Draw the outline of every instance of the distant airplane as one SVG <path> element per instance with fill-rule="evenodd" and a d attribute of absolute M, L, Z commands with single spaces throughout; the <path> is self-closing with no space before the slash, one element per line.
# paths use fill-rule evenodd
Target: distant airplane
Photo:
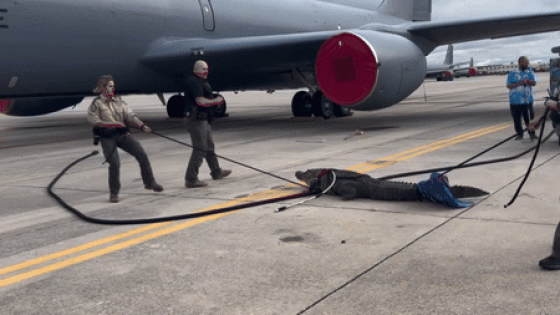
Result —
<path fill-rule="evenodd" d="M 469 63 L 468 67 L 459 67 L 454 69 L 453 74 L 456 77 L 467 77 L 476 76 L 478 73 L 474 65 L 473 57 L 471 57 Z"/>
<path fill-rule="evenodd" d="M 468 62 L 453 63 L 453 45 L 449 44 L 446 55 L 443 64 L 427 64 L 427 71 L 426 78 L 435 78 L 439 81 L 452 81 L 454 76 L 454 72 L 457 67 L 464 64 Z"/>
<path fill-rule="evenodd" d="M 184 79 L 191 74 L 195 60 L 203 59 L 210 64 L 210 83 L 216 91 L 266 90 L 308 88 L 295 94 L 291 102 L 294 116 L 344 116 L 353 110 L 376 110 L 396 104 L 412 93 L 422 84 L 427 72 L 426 56 L 438 46 L 467 41 L 560 30 L 560 11 L 529 15 L 431 22 L 431 0 L 385 0 L 378 6 L 367 0 L 99 0 L 78 1 L 58 0 L 0 0 L 0 112 L 10 115 L 37 115 L 52 112 L 77 104 L 86 96 L 90 96 L 99 76 L 110 73 L 115 79 L 118 92 L 122 94 L 147 94 L 182 93 Z M 182 116 L 184 98 L 178 94 L 168 99 L 167 110 L 170 116 Z"/>

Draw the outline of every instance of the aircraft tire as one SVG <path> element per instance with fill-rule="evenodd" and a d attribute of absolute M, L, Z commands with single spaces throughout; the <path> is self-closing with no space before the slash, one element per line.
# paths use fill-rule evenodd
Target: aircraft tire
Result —
<path fill-rule="evenodd" d="M 184 108 L 185 104 L 185 100 L 184 96 L 180 95 L 173 95 L 168 101 L 166 106 L 168 115 L 171 118 L 180 118 L 185 117 Z"/>
<path fill-rule="evenodd" d="M 333 113 L 335 117 L 347 117 L 353 115 L 353 114 L 352 110 L 347 107 L 336 104 L 334 104 L 333 107 Z"/>
<path fill-rule="evenodd" d="M 298 91 L 294 96 L 292 100 L 291 106 L 292 112 L 295 117 L 310 117 L 312 114 L 312 110 L 313 104 L 311 95 L 307 92 L 303 91 Z"/>
<path fill-rule="evenodd" d="M 334 103 L 326 98 L 323 94 L 322 92 L 318 91 L 313 96 L 313 114 L 317 117 L 322 117 L 326 119 L 330 118 L 333 114 L 334 107 Z"/>

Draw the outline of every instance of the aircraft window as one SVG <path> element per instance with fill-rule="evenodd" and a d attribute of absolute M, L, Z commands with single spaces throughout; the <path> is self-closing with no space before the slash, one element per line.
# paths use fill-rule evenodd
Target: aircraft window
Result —
<path fill-rule="evenodd" d="M 10 88 L 14 88 L 16 85 L 19 78 L 17 76 L 13 76 L 10 81 L 8 87 Z"/>

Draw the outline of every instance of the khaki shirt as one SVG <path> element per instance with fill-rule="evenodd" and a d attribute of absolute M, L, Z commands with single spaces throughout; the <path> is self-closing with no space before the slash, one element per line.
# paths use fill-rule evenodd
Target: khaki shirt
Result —
<path fill-rule="evenodd" d="M 122 100 L 120 96 L 115 96 L 109 101 L 103 94 L 94 99 L 91 105 L 88 107 L 87 118 L 91 125 L 95 127 L 113 127 L 122 128 L 127 127 L 127 123 L 140 129 L 144 124 L 131 110 Z"/>

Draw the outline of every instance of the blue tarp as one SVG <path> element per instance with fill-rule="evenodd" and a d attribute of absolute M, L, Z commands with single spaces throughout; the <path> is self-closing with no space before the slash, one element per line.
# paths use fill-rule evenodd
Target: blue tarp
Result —
<path fill-rule="evenodd" d="M 454 197 L 451 192 L 449 188 L 449 184 L 447 176 L 439 173 L 432 173 L 429 179 L 425 181 L 420 181 L 418 184 L 418 189 L 421 194 L 423 199 L 429 200 L 437 204 L 453 208 L 464 208 L 469 207 L 473 203 L 461 201 Z"/>

